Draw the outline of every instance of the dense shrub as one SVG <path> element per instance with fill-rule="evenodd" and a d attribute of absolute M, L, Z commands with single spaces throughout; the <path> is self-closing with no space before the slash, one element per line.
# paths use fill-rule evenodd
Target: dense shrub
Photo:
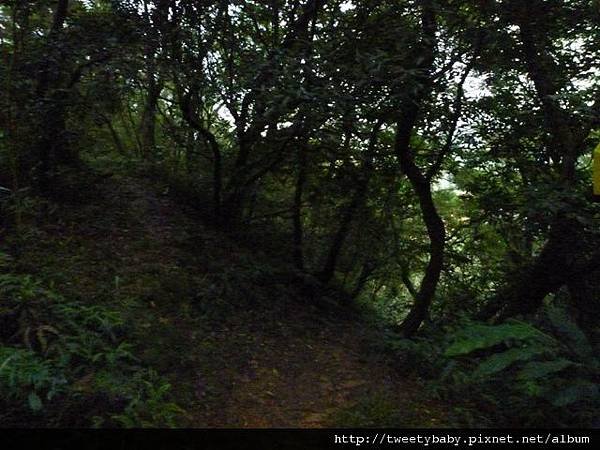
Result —
<path fill-rule="evenodd" d="M 68 300 L 55 291 L 44 287 L 40 281 L 29 275 L 2 273 L 0 277 L 0 392 L 4 405 L 10 404 L 17 415 L 35 413 L 40 423 L 48 423 L 58 411 L 68 414 L 67 409 L 78 410 L 78 406 L 92 400 L 82 423 L 82 417 L 71 418 L 78 425 L 160 426 L 175 426 L 177 418 L 183 411 L 169 400 L 170 384 L 154 371 L 144 368 L 134 355 L 134 349 L 126 339 L 127 330 L 120 314 L 106 307 Z M 1 255 L 5 271 L 10 259 L 5 255 Z"/>
<path fill-rule="evenodd" d="M 494 325 L 464 319 L 442 331 L 432 332 L 423 340 L 392 340 L 392 345 L 405 365 L 416 366 L 430 388 L 438 396 L 454 404 L 450 415 L 457 426 L 594 426 L 600 411 L 600 361 L 585 335 L 560 307 L 546 307 L 535 323 L 513 320 Z"/>

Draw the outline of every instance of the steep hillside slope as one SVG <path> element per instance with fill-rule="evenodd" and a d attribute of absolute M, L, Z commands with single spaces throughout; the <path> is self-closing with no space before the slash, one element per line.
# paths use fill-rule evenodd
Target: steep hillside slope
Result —
<path fill-rule="evenodd" d="M 143 178 L 114 174 L 103 177 L 91 174 L 89 186 L 75 189 L 69 205 L 54 205 L 36 227 L 35 235 L 20 241 L 17 260 L 20 271 L 32 273 L 53 284 L 63 295 L 82 299 L 85 303 L 106 305 L 125 314 L 136 356 L 171 382 L 173 399 L 185 410 L 178 424 L 196 427 L 308 427 L 359 425 L 436 426 L 445 422 L 439 405 L 427 400 L 422 386 L 414 378 L 401 376 L 378 344 L 378 332 L 353 309 L 327 297 L 334 294 L 312 290 L 286 275 L 288 270 L 254 249 L 243 248 L 226 235 L 204 224 L 198 212 L 179 204 L 163 186 L 153 185 Z"/>

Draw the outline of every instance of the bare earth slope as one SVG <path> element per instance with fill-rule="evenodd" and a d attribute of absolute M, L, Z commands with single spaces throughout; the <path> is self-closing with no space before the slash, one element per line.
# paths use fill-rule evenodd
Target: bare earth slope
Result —
<path fill-rule="evenodd" d="M 94 181 L 94 188 L 71 204 L 50 212 L 48 222 L 41 225 L 39 233 L 22 248 L 21 263 L 53 280 L 62 291 L 90 302 L 106 302 L 124 313 L 134 332 L 136 350 L 144 362 L 171 380 L 176 401 L 187 411 L 181 425 L 197 427 L 313 427 L 336 426 L 440 426 L 445 422 L 439 404 L 426 400 L 422 386 L 413 378 L 400 375 L 392 366 L 393 361 L 376 345 L 378 333 L 354 313 L 345 313 L 343 308 L 321 308 L 314 299 L 305 299 L 299 290 L 272 276 L 273 266 L 265 255 L 241 247 L 223 234 L 203 224 L 198 214 L 174 200 L 163 187 L 153 185 L 145 179 L 113 175 Z"/>

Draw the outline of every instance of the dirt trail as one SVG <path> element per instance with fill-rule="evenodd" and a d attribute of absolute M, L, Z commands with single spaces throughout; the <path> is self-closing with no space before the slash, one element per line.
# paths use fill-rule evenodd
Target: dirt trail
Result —
<path fill-rule="evenodd" d="M 358 425 L 368 426 L 387 425 L 376 421 L 394 417 L 394 426 L 435 426 L 443 423 L 443 415 L 433 402 L 424 401 L 422 389 L 416 381 L 399 375 L 379 349 L 373 347 L 374 337 L 368 326 L 355 317 L 325 312 L 305 301 L 291 298 L 296 295 L 288 286 L 269 282 L 258 254 L 251 254 L 220 233 L 203 225 L 193 213 L 174 201 L 167 192 L 140 179 L 115 175 L 98 183 L 93 200 L 56 213 L 57 220 L 45 229 L 43 251 L 54 250 L 55 257 L 47 270 L 59 270 L 65 275 L 64 287 L 78 294 L 85 293 L 91 301 L 115 301 L 130 318 L 143 360 L 171 380 L 176 399 L 186 411 L 185 425 L 199 427 L 312 427 Z M 35 260 L 35 250 L 29 256 Z"/>

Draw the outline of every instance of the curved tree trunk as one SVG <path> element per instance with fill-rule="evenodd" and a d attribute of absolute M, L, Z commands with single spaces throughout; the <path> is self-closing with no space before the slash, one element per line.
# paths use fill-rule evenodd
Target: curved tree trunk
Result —
<path fill-rule="evenodd" d="M 412 154 L 408 144 L 412 127 L 407 126 L 412 120 L 406 116 L 404 125 L 400 124 L 396 139 L 396 148 L 402 169 L 408 178 L 417 197 L 430 242 L 429 260 L 423 278 L 414 298 L 413 308 L 400 326 L 400 332 L 407 337 L 412 336 L 418 329 L 423 321 L 427 318 L 429 309 L 434 297 L 443 267 L 445 244 L 445 227 L 442 219 L 438 212 L 433 199 L 430 180 L 424 176 L 414 162 Z"/>
<path fill-rule="evenodd" d="M 432 1 L 426 0 L 422 2 L 422 24 L 423 34 L 419 50 L 421 64 L 418 68 L 420 73 L 416 81 L 419 86 L 415 97 L 407 100 L 397 124 L 394 150 L 399 160 L 401 169 L 408 178 L 417 197 L 430 242 L 429 260 L 411 310 L 399 328 L 401 333 L 407 337 L 414 335 L 422 323 L 426 319 L 437 288 L 443 266 L 445 243 L 445 227 L 433 200 L 431 185 L 431 175 L 427 175 L 416 165 L 410 143 L 412 134 L 415 127 L 421 106 L 428 96 L 432 82 L 431 73 L 435 62 L 437 22 Z"/>

